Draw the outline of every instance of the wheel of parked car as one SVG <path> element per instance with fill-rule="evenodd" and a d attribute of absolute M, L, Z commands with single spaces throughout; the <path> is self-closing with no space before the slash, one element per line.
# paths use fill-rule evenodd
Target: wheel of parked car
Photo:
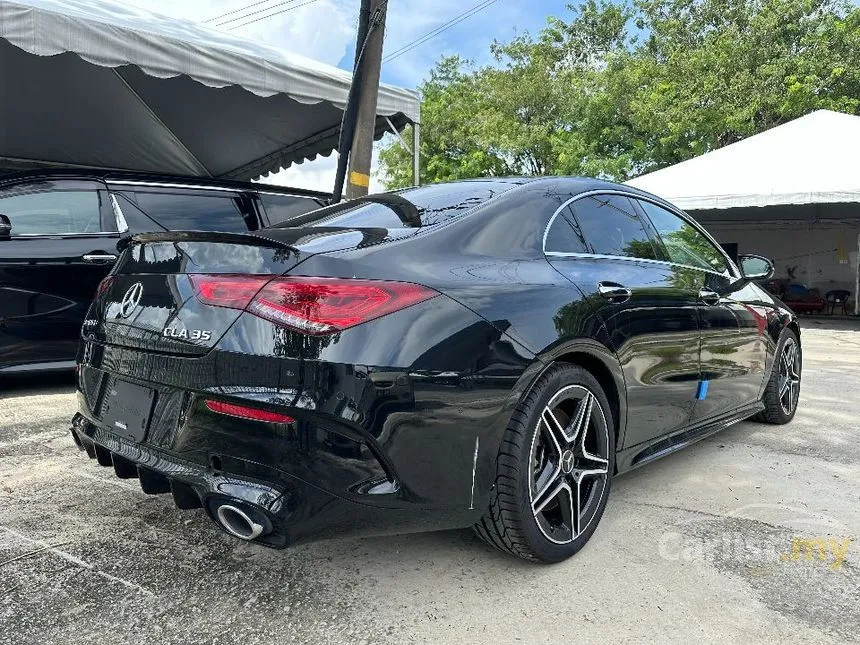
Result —
<path fill-rule="evenodd" d="M 568 364 L 557 364 L 545 372 L 514 413 L 505 434 L 497 461 L 497 473 L 488 511 L 475 527 L 477 534 L 487 542 L 503 551 L 528 559 L 557 563 L 579 551 L 593 533 L 604 511 L 609 494 L 615 458 L 614 426 L 608 399 L 596 379 L 581 367 Z"/>
<path fill-rule="evenodd" d="M 797 335 L 790 329 L 786 328 L 781 333 L 774 359 L 774 364 L 771 375 L 764 392 L 763 401 L 765 409 L 753 418 L 758 421 L 774 424 L 785 424 L 791 421 L 796 412 L 799 399 L 801 379 L 802 361 L 802 354 Z"/>

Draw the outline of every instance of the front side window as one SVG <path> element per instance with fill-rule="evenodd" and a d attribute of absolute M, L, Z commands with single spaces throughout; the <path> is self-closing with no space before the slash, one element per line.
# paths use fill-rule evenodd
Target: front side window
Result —
<path fill-rule="evenodd" d="M 639 203 L 649 218 L 662 240 L 670 260 L 674 263 L 680 264 L 726 274 L 728 270 L 724 256 L 706 237 L 693 226 L 682 218 L 671 212 L 650 202 L 639 199 Z"/>
<path fill-rule="evenodd" d="M 67 191 L 19 192 L 11 194 L 0 194 L 0 213 L 8 217 L 12 226 L 11 235 L 59 235 L 97 233 L 101 232 L 99 195 L 97 191 L 77 190 Z"/>
<path fill-rule="evenodd" d="M 248 232 L 248 226 L 239 205 L 239 199 L 231 195 L 215 196 L 191 194 L 159 193 L 139 191 L 136 195 L 137 204 L 146 215 L 168 230 L 178 231 L 187 230 L 229 232 Z"/>
<path fill-rule="evenodd" d="M 629 199 L 621 195 L 596 195 L 579 199 L 573 203 L 573 211 L 583 236 L 592 253 L 603 255 L 637 258 L 653 260 L 659 259 L 653 243 Z"/>

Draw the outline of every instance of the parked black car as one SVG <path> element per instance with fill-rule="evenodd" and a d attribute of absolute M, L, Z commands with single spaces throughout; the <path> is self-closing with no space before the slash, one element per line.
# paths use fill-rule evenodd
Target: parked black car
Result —
<path fill-rule="evenodd" d="M 558 561 L 578 551 L 594 532 L 608 499 L 612 475 L 640 466 L 747 417 L 784 424 L 794 416 L 799 395 L 801 360 L 798 322 L 792 312 L 753 282 L 773 272 L 770 261 L 742 255 L 740 270 L 695 222 L 662 199 L 627 187 L 591 179 L 546 178 L 474 181 L 430 186 L 335 205 L 255 233 L 170 233 L 139 235 L 130 240 L 87 315 L 79 360 L 80 413 L 73 418 L 72 435 L 80 447 L 121 477 L 139 477 L 144 492 L 171 493 L 179 508 L 201 507 L 231 535 L 277 547 L 312 538 L 474 526 L 481 538 L 505 551 L 531 560 Z"/>
<path fill-rule="evenodd" d="M 232 232 L 251 232 L 321 207 L 325 194 L 258 184 L 138 175 L 55 170 L 27 172 L 0 178 L 0 375 L 28 371 L 72 368 L 84 316 L 98 286 L 118 256 L 116 245 L 120 239 L 133 233 L 192 229 Z"/>

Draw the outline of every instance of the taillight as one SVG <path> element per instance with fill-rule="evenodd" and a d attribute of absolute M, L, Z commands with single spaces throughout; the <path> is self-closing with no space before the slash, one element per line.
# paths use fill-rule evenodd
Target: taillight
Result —
<path fill-rule="evenodd" d="M 195 288 L 197 297 L 204 303 L 215 306 L 238 309 L 244 309 L 261 288 L 273 278 L 271 276 L 241 275 L 191 275 L 190 279 Z"/>
<path fill-rule="evenodd" d="M 222 275 L 191 275 L 198 299 L 207 304 L 245 310 L 257 316 L 310 335 L 322 335 L 331 334 L 400 310 L 438 295 L 434 290 L 410 283 L 356 279 L 301 277 L 285 277 Z"/>
<path fill-rule="evenodd" d="M 102 280 L 98 285 L 96 293 L 96 297 L 101 297 L 108 291 L 115 280 L 114 276 L 109 275 Z"/>
<path fill-rule="evenodd" d="M 240 405 L 211 400 L 205 400 L 205 405 L 210 411 L 225 415 L 252 420 L 277 423 L 293 423 L 295 419 L 287 415 L 283 414 Z"/>

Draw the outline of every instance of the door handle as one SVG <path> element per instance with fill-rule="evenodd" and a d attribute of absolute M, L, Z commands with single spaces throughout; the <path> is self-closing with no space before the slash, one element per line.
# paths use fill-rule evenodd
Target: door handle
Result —
<path fill-rule="evenodd" d="M 603 298 L 617 302 L 624 302 L 630 299 L 632 292 L 631 290 L 619 284 L 606 282 L 600 282 L 598 285 L 598 292 Z"/>
<path fill-rule="evenodd" d="M 717 293 L 708 289 L 703 289 L 699 291 L 699 299 L 706 304 L 713 305 L 720 303 L 721 298 L 720 294 Z"/>
<path fill-rule="evenodd" d="M 84 262 L 98 264 L 105 264 L 110 262 L 114 262 L 117 258 L 117 256 L 113 254 L 107 254 L 94 253 L 90 254 L 86 254 L 81 257 Z"/>

